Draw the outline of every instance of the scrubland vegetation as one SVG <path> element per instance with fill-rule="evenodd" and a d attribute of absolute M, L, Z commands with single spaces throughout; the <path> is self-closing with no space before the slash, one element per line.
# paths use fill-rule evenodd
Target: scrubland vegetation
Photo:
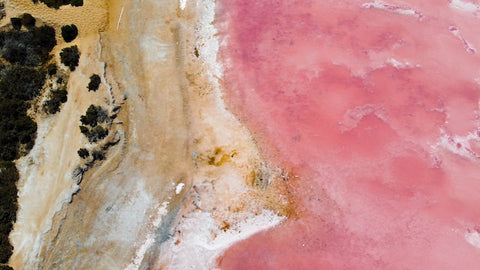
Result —
<path fill-rule="evenodd" d="M 14 161 L 27 153 L 33 147 L 36 136 L 37 125 L 30 115 L 29 110 L 39 100 L 47 80 L 56 81 L 54 88 L 50 88 L 43 106 L 44 110 L 51 115 L 58 112 L 62 103 L 66 102 L 68 93 L 62 77 L 57 77 L 57 66 L 50 53 L 57 44 L 54 28 L 47 25 L 36 26 L 38 21 L 28 13 L 16 18 L 11 18 L 11 25 L 0 29 L 0 269 L 13 269 L 6 265 L 14 249 L 7 239 L 16 219 L 17 207 L 17 183 L 19 176 Z M 78 64 L 79 53 L 77 46 L 63 49 L 62 62 L 73 71 Z M 54 1 L 64 3 L 65 1 Z"/>

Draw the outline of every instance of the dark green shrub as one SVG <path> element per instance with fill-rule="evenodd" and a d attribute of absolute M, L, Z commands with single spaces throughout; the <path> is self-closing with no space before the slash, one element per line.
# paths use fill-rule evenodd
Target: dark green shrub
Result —
<path fill-rule="evenodd" d="M 84 126 L 79 126 L 81 133 L 85 135 L 86 137 L 89 133 L 89 131 L 88 127 Z"/>
<path fill-rule="evenodd" d="M 40 64 L 41 58 L 36 47 L 33 43 L 33 34 L 29 32 L 21 31 L 12 31 L 10 32 L 0 32 L 0 52 L 4 59 L 13 64 L 16 64 L 32 66 L 36 66 Z"/>
<path fill-rule="evenodd" d="M 16 30 L 20 30 L 22 25 L 22 19 L 20 18 L 11 18 L 10 20 L 13 28 Z"/>
<path fill-rule="evenodd" d="M 30 66 L 37 66 L 49 59 L 49 54 L 56 44 L 55 31 L 52 27 L 46 26 L 39 27 L 36 27 L 28 31 L 16 31 L 0 32 L 0 53 L 5 59 L 11 63 Z"/>
<path fill-rule="evenodd" d="M 108 117 L 107 112 L 100 106 L 90 105 L 85 114 L 81 116 L 80 120 L 83 125 L 88 125 L 92 127 L 95 127 L 98 123 L 102 123 L 106 121 Z"/>
<path fill-rule="evenodd" d="M 92 151 L 92 157 L 94 161 L 99 160 L 104 160 L 105 158 L 105 154 L 103 153 L 104 152 L 98 149 L 96 149 Z"/>
<path fill-rule="evenodd" d="M 75 7 L 83 6 L 83 0 L 70 0 L 70 4 Z"/>
<path fill-rule="evenodd" d="M 35 3 L 36 3 L 39 1 L 43 3 L 48 6 L 48 7 L 57 9 L 64 5 L 71 5 L 75 7 L 82 6 L 83 6 L 83 0 L 31 0 Z"/>
<path fill-rule="evenodd" d="M 68 98 L 67 96 L 68 92 L 67 93 L 66 89 L 62 88 L 63 89 L 56 90 L 52 90 L 50 94 L 50 98 L 46 101 L 44 105 L 46 113 L 53 114 L 61 110 L 60 109 L 61 104 L 66 102 Z"/>
<path fill-rule="evenodd" d="M 80 53 L 77 46 L 75 46 L 77 45 L 73 46 L 62 49 L 61 54 L 60 52 L 61 61 L 65 66 L 69 67 L 71 71 L 74 71 L 76 67 L 77 67 L 79 63 Z"/>
<path fill-rule="evenodd" d="M 90 156 L 90 154 L 87 149 L 84 148 L 80 148 L 77 152 L 80 157 L 84 159 Z"/>
<path fill-rule="evenodd" d="M 8 238 L 8 234 L 0 234 L 0 263 L 7 263 L 13 251 L 13 247 L 12 246 L 9 242 Z"/>
<path fill-rule="evenodd" d="M 66 25 L 61 27 L 61 34 L 63 38 L 66 42 L 70 42 L 74 40 L 77 37 L 78 33 L 78 28 L 73 24 L 69 25 Z"/>
<path fill-rule="evenodd" d="M 101 82 L 101 79 L 99 75 L 95 74 L 94 74 L 90 77 L 90 81 L 88 85 L 88 91 L 94 91 L 98 90 L 99 86 Z"/>
<path fill-rule="evenodd" d="M 22 16 L 21 21 L 22 19 L 22 23 L 26 28 L 30 29 L 34 27 L 35 27 L 36 20 L 35 19 L 31 14 L 25 13 Z"/>
<path fill-rule="evenodd" d="M 86 114 L 81 116 L 80 120 L 83 125 L 88 125 L 92 127 L 96 126 L 98 122 L 97 121 L 97 113 L 99 109 L 99 107 L 92 105 L 90 105 L 86 112 Z"/>
<path fill-rule="evenodd" d="M 99 125 L 97 125 L 97 126 L 91 129 L 88 136 L 87 137 L 90 143 L 91 142 L 96 142 L 103 139 L 104 138 L 109 134 L 108 129 L 106 129 Z"/>
<path fill-rule="evenodd" d="M 43 26 L 37 27 L 32 30 L 33 34 L 33 43 L 37 48 L 39 55 L 40 53 L 44 62 L 47 58 L 47 57 L 50 52 L 57 44 L 55 36 L 55 30 L 54 28 L 50 26 L 45 25 Z"/>
<path fill-rule="evenodd" d="M 31 100 L 37 96 L 44 84 L 46 76 L 45 71 L 35 68 L 16 65 L 12 65 L 7 67 L 0 71 L 0 93 L 4 98 L 11 99 L 17 99 L 26 101 Z"/>
<path fill-rule="evenodd" d="M 0 265 L 0 270 L 15 270 L 13 268 L 7 265 Z"/>
<path fill-rule="evenodd" d="M 90 142 L 96 142 L 103 139 L 104 138 L 109 135 L 108 129 L 105 128 L 99 125 L 96 126 L 92 128 L 89 128 L 85 126 L 79 126 L 80 128 L 81 133 L 85 135 L 89 141 Z"/>
<path fill-rule="evenodd" d="M 49 76 L 52 76 L 56 74 L 57 72 L 57 67 L 56 63 L 52 63 L 48 65 L 47 68 L 47 72 Z"/>
<path fill-rule="evenodd" d="M 103 123 L 107 121 L 108 117 L 107 112 L 100 106 L 90 105 L 85 114 L 80 117 L 80 120 L 82 124 L 79 128 L 80 128 L 81 133 L 85 135 L 90 142 L 96 142 L 104 138 L 108 135 L 108 129 L 107 129 L 98 124 Z"/>

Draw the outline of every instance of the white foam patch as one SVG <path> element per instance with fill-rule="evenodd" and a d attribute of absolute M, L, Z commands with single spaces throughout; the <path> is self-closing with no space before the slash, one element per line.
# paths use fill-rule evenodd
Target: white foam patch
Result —
<path fill-rule="evenodd" d="M 183 183 L 179 183 L 176 187 L 175 192 L 177 195 L 180 194 L 183 189 L 183 187 L 186 185 Z"/>
<path fill-rule="evenodd" d="M 476 132 L 471 132 L 465 136 L 451 135 L 444 134 L 439 138 L 437 142 L 433 147 L 434 149 L 440 147 L 460 156 L 467 158 L 471 160 L 477 160 L 480 158 L 471 148 L 470 141 L 480 141 L 480 139 Z"/>
<path fill-rule="evenodd" d="M 418 65 L 420 64 L 414 65 L 407 61 L 403 61 L 403 62 L 393 58 L 390 58 L 386 60 L 386 63 L 389 64 L 395 68 L 399 69 L 403 69 L 418 68 L 422 66 Z"/>
<path fill-rule="evenodd" d="M 277 215 L 268 210 L 263 210 L 263 212 L 257 215 L 253 214 L 245 214 L 237 216 L 238 221 L 227 230 L 225 231 L 219 227 L 210 213 L 198 211 L 182 220 L 182 223 L 176 228 L 181 234 L 176 236 L 177 244 L 174 244 L 174 241 L 170 241 L 169 245 L 164 247 L 165 251 L 162 255 L 167 258 L 168 264 L 168 269 L 215 269 L 216 259 L 229 247 L 235 243 L 251 236 L 256 233 L 267 229 L 277 225 L 286 218 Z"/>
<path fill-rule="evenodd" d="M 465 12 L 474 13 L 478 12 L 480 10 L 480 6 L 470 2 L 466 2 L 461 0 L 451 0 L 449 6 L 452 8 L 460 10 Z"/>
<path fill-rule="evenodd" d="M 184 10 L 186 6 L 186 0 L 179 0 L 179 5 L 181 10 Z"/>
<path fill-rule="evenodd" d="M 411 16 L 416 18 L 421 19 L 423 18 L 423 14 L 420 12 L 410 8 L 406 7 L 398 6 L 386 3 L 382 1 L 374 0 L 376 1 L 362 4 L 363 9 L 364 8 L 370 8 L 382 10 L 389 12 L 394 13 L 401 15 Z"/>
<path fill-rule="evenodd" d="M 465 234 L 465 240 L 470 244 L 475 247 L 480 249 L 480 233 L 476 231 L 468 233 Z"/>

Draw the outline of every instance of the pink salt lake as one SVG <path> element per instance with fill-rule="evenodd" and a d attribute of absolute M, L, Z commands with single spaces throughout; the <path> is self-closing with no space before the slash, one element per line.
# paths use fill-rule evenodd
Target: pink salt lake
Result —
<path fill-rule="evenodd" d="M 221 269 L 480 269 L 480 84 L 480 1 L 415 0 L 380 2 L 334 0 L 220 0 L 217 20 L 224 42 L 221 51 L 225 66 L 226 103 L 250 129 L 267 157 L 296 174 L 293 196 L 296 200 L 298 216 L 271 230 L 260 233 L 230 248 L 219 261 Z"/>

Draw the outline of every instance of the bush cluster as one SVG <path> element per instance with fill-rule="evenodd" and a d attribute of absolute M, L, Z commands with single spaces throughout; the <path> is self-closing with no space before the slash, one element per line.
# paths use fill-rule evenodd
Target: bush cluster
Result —
<path fill-rule="evenodd" d="M 8 240 L 8 236 L 13 227 L 13 222 L 16 222 L 17 202 L 17 190 L 16 183 L 19 177 L 18 172 L 13 162 L 9 161 L 0 161 L 0 184 L 1 182 L 0 191 L 0 263 L 6 263 L 11 255 L 13 250 L 13 248 Z"/>
<path fill-rule="evenodd" d="M 54 114 L 60 111 L 60 108 L 61 104 L 66 102 L 67 100 L 67 94 L 68 94 L 65 88 L 62 88 L 57 90 L 52 90 L 51 89 L 49 98 L 44 104 L 44 108 L 46 112 L 50 114 Z"/>
<path fill-rule="evenodd" d="M 16 64 L 30 66 L 38 66 L 45 62 L 51 57 L 50 52 L 57 43 L 55 37 L 55 31 L 52 27 L 44 25 L 44 26 L 30 28 L 28 31 L 15 30 L 4 32 L 0 32 L 0 56 L 12 64 Z"/>
<path fill-rule="evenodd" d="M 92 151 L 92 155 L 93 161 L 100 160 L 100 161 L 105 159 L 105 155 L 103 151 L 99 149 L 96 149 Z"/>
<path fill-rule="evenodd" d="M 8 261 L 14 249 L 7 238 L 16 219 L 17 205 L 17 190 L 16 183 L 19 177 L 18 172 L 13 161 L 33 147 L 36 134 L 37 126 L 33 119 L 28 116 L 27 111 L 30 107 L 32 102 L 39 94 L 45 82 L 47 70 L 46 65 L 51 51 L 56 44 L 54 29 L 48 26 L 35 27 L 35 18 L 29 15 L 24 15 L 20 18 L 12 19 L 12 30 L 0 32 L 0 56 L 5 60 L 0 63 L 0 264 Z M 5 265 L 0 265 L 0 269 L 12 269 Z M 28 30 L 22 31 L 22 24 Z"/>
<path fill-rule="evenodd" d="M 85 126 L 80 126 L 81 133 L 85 135 L 89 141 L 90 142 L 96 142 L 101 140 L 107 136 L 108 136 L 108 129 L 105 128 L 100 125 L 97 126 L 92 128 L 89 128 Z"/>
<path fill-rule="evenodd" d="M 108 131 L 109 130 L 98 124 L 105 123 L 109 118 L 107 112 L 100 106 L 90 105 L 85 114 L 81 116 L 80 121 L 83 124 L 79 127 L 82 134 L 83 134 L 88 138 L 89 142 L 96 142 L 104 138 L 108 135 Z"/>

